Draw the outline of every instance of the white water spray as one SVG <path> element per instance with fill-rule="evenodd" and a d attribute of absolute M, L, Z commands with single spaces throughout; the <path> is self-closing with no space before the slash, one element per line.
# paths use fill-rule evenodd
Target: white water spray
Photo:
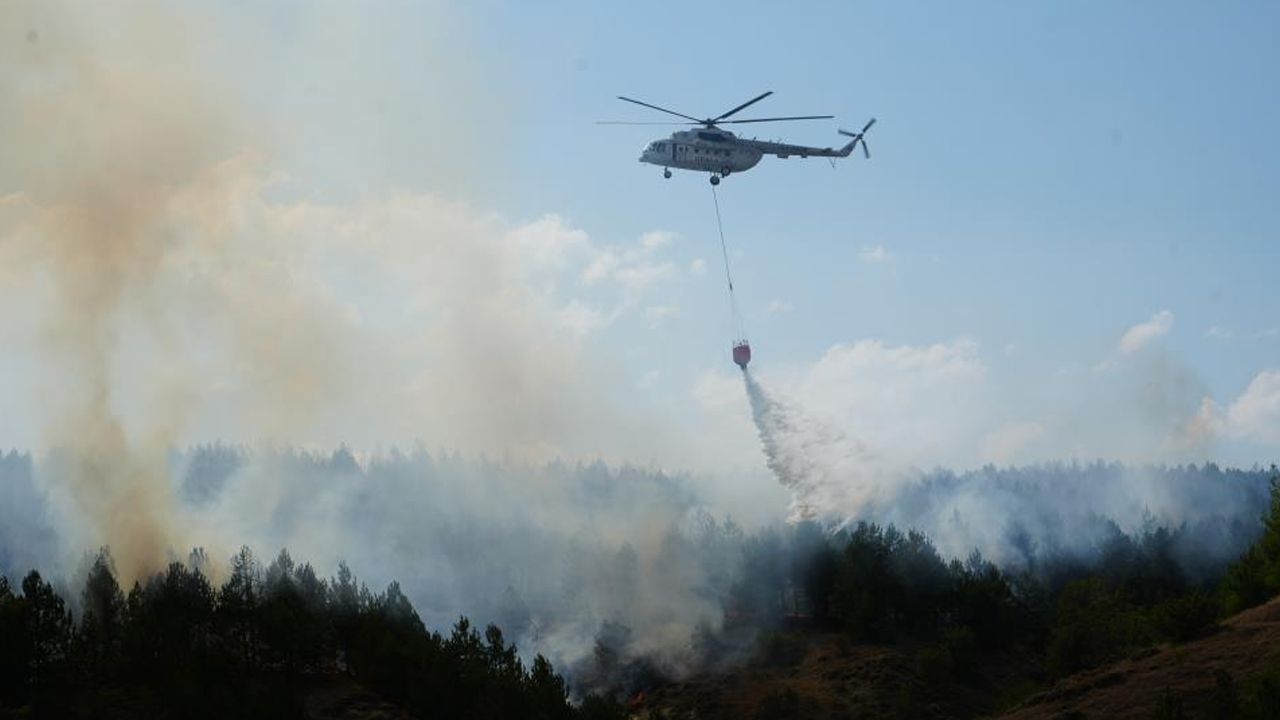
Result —
<path fill-rule="evenodd" d="M 792 522 L 826 516 L 856 514 L 879 494 L 889 478 L 887 472 L 862 442 L 843 433 L 807 414 L 794 405 L 766 391 L 747 368 L 743 368 L 743 379 L 767 465 L 779 482 L 793 494 L 789 518 Z"/>

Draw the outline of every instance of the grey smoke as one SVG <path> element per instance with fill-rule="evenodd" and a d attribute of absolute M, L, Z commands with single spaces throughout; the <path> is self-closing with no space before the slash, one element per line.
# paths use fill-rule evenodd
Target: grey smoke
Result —
<path fill-rule="evenodd" d="M 629 629 L 628 657 L 644 657 L 670 674 L 681 674 L 693 665 L 689 641 L 697 627 L 719 628 L 740 557 L 740 545 L 714 541 L 724 533 L 739 532 L 710 516 L 690 479 L 641 468 L 558 462 L 541 464 L 463 456 L 452 452 L 394 451 L 358 458 L 345 448 L 329 453 L 216 445 L 173 454 L 177 520 L 204 549 L 216 581 L 239 545 L 248 544 L 265 563 L 283 547 L 329 577 L 343 560 L 373 590 L 397 579 L 429 627 L 446 629 L 463 614 L 480 623 L 497 622 L 527 656 L 541 651 L 566 673 L 589 663 L 600 631 L 608 624 Z M 58 510 L 59 499 L 39 477 L 57 458 L 34 463 L 27 454 L 0 456 L 0 490 L 9 502 L 0 507 L 0 573 L 16 578 L 34 566 L 66 587 L 75 587 L 91 547 L 80 547 L 75 516 Z M 170 547 L 171 559 L 185 559 L 190 548 Z"/>

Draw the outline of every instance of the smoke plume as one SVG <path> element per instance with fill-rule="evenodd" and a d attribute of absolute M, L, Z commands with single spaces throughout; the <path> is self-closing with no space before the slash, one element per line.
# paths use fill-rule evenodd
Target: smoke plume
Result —
<path fill-rule="evenodd" d="M 583 338 L 565 323 L 567 303 L 555 281 L 609 257 L 631 303 L 659 263 L 660 244 L 639 240 L 639 251 L 613 253 L 554 215 L 519 225 L 423 190 L 375 188 L 358 198 L 315 191 L 319 179 L 295 180 L 281 170 L 283 157 L 324 158 L 338 135 L 324 114 L 302 118 L 282 112 L 289 99 L 265 102 L 283 115 L 269 118 L 247 102 L 237 58 L 225 56 L 237 36 L 232 23 L 148 1 L 103 8 L 22 0 L 0 8 L 0 26 L 21 31 L 0 42 L 0 108 L 7 122 L 0 149 L 0 308 L 8 363 L 20 365 L 22 390 L 7 429 L 40 428 L 15 444 L 39 448 L 29 477 L 63 543 L 56 567 L 72 567 L 82 549 L 109 545 L 126 583 L 199 544 L 218 557 L 263 534 L 238 522 L 243 537 L 186 517 L 170 455 L 183 445 L 216 437 L 247 444 L 382 447 L 430 442 L 456 451 L 545 459 L 561 456 L 654 457 L 674 431 L 614 407 L 615 371 L 582 353 Z M 324 36 L 340 26 L 344 42 L 363 43 L 387 25 L 319 7 L 302 26 Z M 425 142 L 465 147 L 468 129 L 415 127 L 411 152 L 435 158 L 432 175 L 458 177 Z M 416 90 L 429 99 L 468 81 L 447 61 L 447 45 L 420 56 L 434 68 Z M 321 69 L 306 82 L 365 84 L 359 74 Z M 285 74 L 293 68 L 270 65 L 276 54 L 251 46 L 256 71 Z M 307 124 L 311 148 L 286 146 L 293 122 Z M 470 93 L 457 93 L 455 113 L 469 117 Z M 377 136 L 381 124 L 360 130 Z"/>
<path fill-rule="evenodd" d="M 3 199 L 16 218 L 5 234 L 6 261 L 19 252 L 37 269 L 47 300 L 39 334 L 49 383 L 45 395 L 52 410 L 45 427 L 47 443 L 64 450 L 52 469 L 64 499 L 84 520 L 84 539 L 111 542 L 126 578 L 157 567 L 174 538 L 172 491 L 167 480 L 166 454 L 188 414 L 188 400 L 182 388 L 182 361 L 174 345 L 177 335 L 159 279 L 165 258 L 181 239 L 166 219 L 179 189 L 223 152 L 229 131 L 216 92 L 193 79 L 186 26 L 163 10 L 112 12 L 48 3 L 6 3 L 0 24 L 9 29 L 25 28 L 26 42 L 0 44 L 0 109 L 6 119 L 0 187 L 20 191 Z M 122 424 L 117 405 L 124 364 L 138 361 L 119 352 L 121 337 L 140 330 L 153 338 L 155 351 L 145 368 L 129 368 L 144 377 L 152 408 L 146 423 L 131 429 Z"/>

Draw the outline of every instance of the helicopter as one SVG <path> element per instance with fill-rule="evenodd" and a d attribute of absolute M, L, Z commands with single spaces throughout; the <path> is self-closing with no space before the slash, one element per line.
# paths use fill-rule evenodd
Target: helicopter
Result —
<path fill-rule="evenodd" d="M 840 128 L 839 133 L 852 139 L 840 149 L 812 147 L 737 137 L 733 132 L 722 129 L 719 125 L 802 120 L 833 119 L 833 115 L 776 117 L 748 119 L 727 119 L 740 111 L 773 94 L 768 91 L 716 117 L 701 119 L 621 95 L 618 99 L 686 119 L 688 122 L 651 122 L 599 121 L 598 124 L 636 125 L 677 124 L 702 126 L 695 130 L 676 131 L 669 138 L 652 141 L 641 153 L 638 161 L 663 167 L 663 178 L 672 178 L 671 168 L 711 173 L 710 183 L 717 186 L 724 177 L 753 168 L 767 154 L 783 159 L 791 157 L 848 157 L 860 143 L 865 157 L 869 159 L 869 151 L 863 136 L 877 122 L 873 117 L 856 134 Z"/>

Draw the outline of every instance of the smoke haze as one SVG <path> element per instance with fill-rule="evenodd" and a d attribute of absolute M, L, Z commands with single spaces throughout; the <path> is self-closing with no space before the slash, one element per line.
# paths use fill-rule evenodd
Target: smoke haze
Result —
<path fill-rule="evenodd" d="M 553 215 L 520 227 L 423 193 L 402 192 L 355 202 L 302 201 L 254 138 L 277 136 L 280 126 L 244 109 L 226 77 L 209 72 L 219 41 L 205 34 L 204 19 L 144 1 L 101 12 L 57 3 L 6 3 L 3 26 L 30 28 L 22 42 L 0 44 L 0 106 L 7 118 L 0 182 L 0 284 L 13 353 L 5 360 L 26 370 L 27 423 L 42 430 L 28 442 L 59 452 L 38 474 L 75 548 L 109 544 L 126 580 L 157 569 L 172 549 L 207 543 L 179 522 L 167 454 L 192 438 L 222 437 L 250 442 L 355 442 L 370 446 L 421 439 L 459 450 L 510 452 L 541 458 L 584 451 L 635 454 L 626 437 L 663 437 L 663 432 L 611 411 L 608 367 L 589 367 L 544 277 L 570 260 L 585 266 L 602 250 Z M 308 28 L 330 27 L 319 11 Z"/>
<path fill-rule="evenodd" d="M 166 216 L 181 187 L 227 150 L 228 130 L 216 95 L 195 79 L 183 24 L 160 9 L 120 15 L 90 10 L 80 19 L 78 10 L 45 3 L 10 3 L 4 9 L 4 27 L 30 27 L 25 43 L 3 43 L 0 107 L 7 119 L 4 169 L 0 171 L 0 187 L 20 192 L 6 196 L 5 261 L 16 254 L 41 270 L 38 278 L 48 285 L 39 335 L 47 376 L 50 413 L 44 422 L 46 443 L 67 449 L 57 471 L 60 492 L 83 520 L 86 537 L 112 542 L 127 577 L 156 568 L 173 539 L 171 490 L 166 480 L 165 456 L 187 416 L 189 404 L 159 272 L 176 232 Z M 127 430 L 116 409 L 121 357 L 117 346 L 130 321 L 143 325 L 153 341 L 149 411 L 144 423 Z M 145 57 L 164 57 L 166 63 L 138 62 Z M 125 58 L 114 51 L 127 46 L 135 55 Z"/>
<path fill-rule="evenodd" d="M 632 380 L 592 344 L 592 333 L 632 311 L 657 323 L 675 312 L 645 294 L 706 265 L 674 261 L 670 232 L 601 242 L 555 213 L 518 223 L 460 199 L 503 146 L 487 97 L 448 37 L 457 24 L 431 5 L 431 42 L 410 60 L 422 67 L 421 96 L 454 100 L 436 112 L 388 112 L 403 91 L 358 59 L 391 24 L 330 5 L 280 21 L 288 59 L 313 42 L 344 62 L 266 63 L 273 41 L 158 2 L 93 5 L 21 0 L 0 5 L 0 158 L 0 364 L 17 410 L 4 409 L 19 451 L 0 458 L 0 572 L 51 571 L 72 584 L 88 550 L 108 545 L 126 585 L 197 547 L 205 548 L 215 572 L 244 543 L 266 556 L 286 547 L 327 574 L 343 559 L 373 587 L 398 578 L 429 625 L 441 628 L 461 614 L 499 622 L 526 652 L 543 652 L 570 672 L 588 660 L 606 622 L 631 628 L 626 655 L 655 658 L 672 673 L 691 667 L 690 635 L 722 622 L 734 584 L 743 582 L 744 530 L 723 516 L 753 508 L 751 532 L 784 514 L 759 502 L 757 440 L 768 468 L 791 496 L 790 520 L 818 520 L 832 531 L 861 518 L 924 530 L 952 557 L 978 550 L 1006 567 L 1032 569 L 1046 557 L 1090 558 L 1113 531 L 1135 532 L 1153 523 L 1190 529 L 1182 561 L 1192 570 L 1228 559 L 1256 534 L 1265 474 L 1182 466 L 1046 465 L 958 472 L 919 469 L 922 464 L 978 465 L 952 444 L 1006 463 L 1083 448 L 1093 456 L 1188 458 L 1211 447 L 1214 434 L 1272 438 L 1279 375 L 1265 373 L 1237 400 L 1219 409 L 1181 366 L 1143 350 L 1175 327 L 1167 311 L 1123 338 L 1114 363 L 1142 364 L 1140 385 L 1109 379 L 1130 414 L 1113 425 L 1114 406 L 1067 407 L 1060 422 L 1018 415 L 978 390 L 987 373 L 972 342 L 897 348 L 870 341 L 834 349 L 795 387 L 742 374 L 748 401 L 731 376 L 721 414 L 693 427 L 681 414 L 638 411 Z M 240 81 L 261 67 L 281 92 L 251 104 Z M 669 468 L 740 467 L 715 479 Z M 427 189 L 406 182 L 407 166 L 426 167 Z M 219 32 L 252 39 L 243 51 Z M 342 176 L 329 187 L 311 176 Z"/>

